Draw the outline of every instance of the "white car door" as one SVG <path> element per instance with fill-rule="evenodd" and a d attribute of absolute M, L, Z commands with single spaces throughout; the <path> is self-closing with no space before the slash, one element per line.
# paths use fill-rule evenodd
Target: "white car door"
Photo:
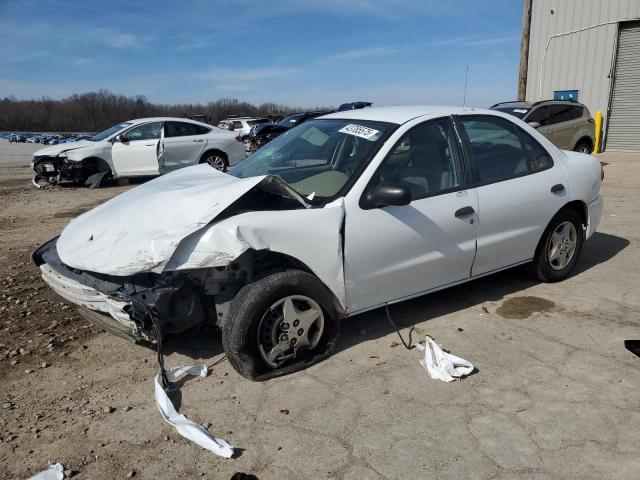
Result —
<path fill-rule="evenodd" d="M 206 127 L 191 123 L 176 121 L 167 121 L 164 125 L 164 153 L 163 160 L 160 166 L 162 172 L 173 170 L 198 163 L 207 143 L 205 135 L 211 130 Z"/>
<path fill-rule="evenodd" d="M 111 151 L 112 160 L 117 177 L 156 175 L 159 173 L 158 157 L 160 152 L 159 145 L 162 126 L 162 122 L 151 122 L 134 127 L 122 135 L 122 141 L 114 141 Z"/>
<path fill-rule="evenodd" d="M 473 277 L 528 261 L 533 258 L 537 244 L 550 220 L 568 201 L 567 181 L 563 169 L 554 163 L 551 155 L 532 136 L 510 121 L 494 116 L 466 115 L 458 117 L 473 167 L 480 208 L 480 220 L 478 228 L 477 253 L 472 272 Z"/>
<path fill-rule="evenodd" d="M 469 278 L 474 258 L 478 218 L 478 199 L 476 190 L 465 188 L 466 182 L 464 162 L 450 119 L 437 119 L 420 124 L 409 130 L 391 150 L 370 181 L 359 204 L 345 203 L 345 279 L 347 302 L 352 312 L 366 309 L 391 301 L 408 297 L 464 280 Z M 407 187 L 411 193 L 411 201 L 409 205 L 372 208 L 366 200 L 378 185 Z"/>

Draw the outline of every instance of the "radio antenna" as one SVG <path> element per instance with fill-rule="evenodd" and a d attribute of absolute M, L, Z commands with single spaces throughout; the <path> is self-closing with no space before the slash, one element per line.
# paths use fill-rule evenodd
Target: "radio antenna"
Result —
<path fill-rule="evenodd" d="M 463 107 L 465 107 L 466 103 L 467 88 L 468 80 L 469 67 L 467 64 L 466 68 L 465 81 L 464 91 L 463 102 Z"/>

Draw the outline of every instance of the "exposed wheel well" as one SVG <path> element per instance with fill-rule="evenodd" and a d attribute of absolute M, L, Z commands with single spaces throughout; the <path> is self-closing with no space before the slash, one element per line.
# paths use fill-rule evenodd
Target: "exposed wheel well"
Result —
<path fill-rule="evenodd" d="M 570 202 L 563 206 L 563 207 L 560 211 L 568 209 L 574 210 L 579 216 L 584 227 L 586 227 L 588 223 L 588 212 L 586 204 L 583 201 L 577 200 Z"/>
<path fill-rule="evenodd" d="M 113 176 L 113 171 L 109 165 L 104 159 L 97 157 L 89 157 L 81 161 L 82 165 L 86 168 L 93 170 L 94 173 L 105 171 L 110 172 Z"/>
<path fill-rule="evenodd" d="M 268 250 L 254 250 L 250 249 L 245 252 L 227 266 L 208 269 L 207 279 L 203 282 L 206 295 L 213 295 L 217 313 L 217 322 L 220 327 L 226 319 L 229 305 L 241 288 L 248 284 L 255 282 L 272 274 L 289 270 L 300 270 L 308 273 L 318 278 L 315 274 L 307 265 L 295 258 L 285 254 Z M 339 318 L 343 310 L 338 300 L 325 284 L 333 299 L 334 314 Z"/>

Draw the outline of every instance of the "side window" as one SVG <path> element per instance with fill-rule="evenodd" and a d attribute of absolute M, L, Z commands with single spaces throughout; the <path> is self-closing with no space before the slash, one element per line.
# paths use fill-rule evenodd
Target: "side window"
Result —
<path fill-rule="evenodd" d="M 529 168 L 527 158 L 515 129 L 515 125 L 504 119 L 496 117 L 464 116 L 459 118 L 469 140 L 470 150 L 476 174 L 480 183 L 488 183 L 512 178 L 528 172 Z"/>
<path fill-rule="evenodd" d="M 165 137 L 171 137 L 190 136 L 203 134 L 208 132 L 208 129 L 191 123 L 170 121 L 165 123 Z"/>
<path fill-rule="evenodd" d="M 583 113 L 583 107 L 576 106 L 572 106 L 574 107 L 571 107 L 572 115 L 572 120 L 578 119 L 578 118 L 582 117 Z"/>
<path fill-rule="evenodd" d="M 239 121 L 233 121 L 233 128 L 234 130 L 238 129 L 242 129 L 243 127 L 242 123 Z"/>
<path fill-rule="evenodd" d="M 384 160 L 377 172 L 376 184 L 391 183 L 403 185 L 411 191 L 412 199 L 420 198 L 458 187 L 463 184 L 463 175 L 461 157 L 453 128 L 448 118 L 422 123 L 408 131 Z"/>
<path fill-rule="evenodd" d="M 582 115 L 582 108 L 577 106 L 569 105 L 553 105 L 551 107 L 554 119 L 553 123 L 557 123 L 570 121 L 574 120 L 578 118 Z"/>
<path fill-rule="evenodd" d="M 152 123 L 144 124 L 133 128 L 127 132 L 126 131 L 125 137 L 127 141 L 147 140 L 152 139 L 158 139 L 160 135 L 162 124 L 161 122 L 154 122 Z"/>
<path fill-rule="evenodd" d="M 529 160 L 530 167 L 534 171 L 544 170 L 553 166 L 553 161 L 549 153 L 531 136 L 519 128 L 519 132 Z"/>
<path fill-rule="evenodd" d="M 549 107 L 544 106 L 535 109 L 527 116 L 526 121 L 529 122 L 538 122 L 542 126 L 550 124 L 551 120 L 551 113 Z"/>

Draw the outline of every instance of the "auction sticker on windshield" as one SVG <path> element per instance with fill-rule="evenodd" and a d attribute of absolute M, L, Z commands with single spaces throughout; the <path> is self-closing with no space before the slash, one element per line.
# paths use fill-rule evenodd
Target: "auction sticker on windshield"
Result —
<path fill-rule="evenodd" d="M 380 132 L 377 130 L 373 129 L 359 125 L 352 124 L 348 124 L 339 130 L 340 133 L 343 133 L 356 136 L 362 138 L 369 140 Z"/>

